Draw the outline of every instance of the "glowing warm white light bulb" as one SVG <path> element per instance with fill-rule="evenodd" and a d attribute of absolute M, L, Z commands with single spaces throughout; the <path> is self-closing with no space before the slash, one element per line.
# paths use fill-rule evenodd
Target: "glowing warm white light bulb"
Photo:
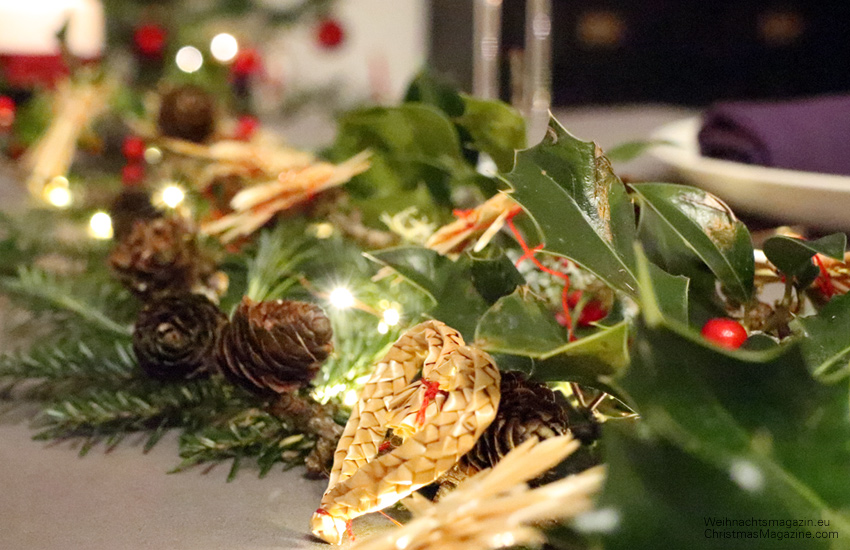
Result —
<path fill-rule="evenodd" d="M 113 228 L 111 218 L 106 212 L 97 212 L 91 216 L 89 224 L 89 233 L 94 238 L 104 240 L 112 238 L 113 234 Z"/>
<path fill-rule="evenodd" d="M 329 300 L 332 306 L 338 309 L 348 309 L 355 305 L 355 299 L 352 293 L 347 288 L 341 287 L 337 287 L 329 294 Z"/>
<path fill-rule="evenodd" d="M 176 64 L 181 71 L 188 73 L 193 73 L 199 70 L 203 64 L 203 55 L 200 50 L 192 46 L 184 46 L 178 50 L 175 59 Z"/>
<path fill-rule="evenodd" d="M 167 206 L 171 208 L 175 208 L 185 200 L 185 193 L 183 189 L 176 185 L 169 185 L 164 188 L 161 193 L 161 201 Z"/>
<path fill-rule="evenodd" d="M 160 162 L 162 158 L 162 152 L 159 148 L 155 147 L 148 147 L 144 153 L 144 157 L 145 161 L 149 164 L 156 164 Z"/>
<path fill-rule="evenodd" d="M 346 391 L 343 401 L 345 405 L 350 407 L 357 403 L 358 399 L 357 391 L 353 390 Z"/>
<path fill-rule="evenodd" d="M 388 326 L 393 326 L 397 325 L 400 321 L 400 314 L 398 310 L 394 308 L 389 308 L 384 311 L 382 317 L 384 323 Z"/>
<path fill-rule="evenodd" d="M 227 62 L 233 59 L 238 52 L 238 43 L 235 37 L 227 33 L 220 33 L 211 39 L 210 48 L 211 53 L 215 59 L 221 62 Z"/>
<path fill-rule="evenodd" d="M 382 321 L 378 323 L 377 330 L 380 334 L 387 334 L 389 331 L 389 326 L 386 322 Z"/>
<path fill-rule="evenodd" d="M 69 187 L 69 182 L 64 176 L 57 176 L 50 181 L 43 189 L 43 198 L 52 205 L 60 208 L 64 208 L 70 205 L 72 201 L 72 196 Z"/>

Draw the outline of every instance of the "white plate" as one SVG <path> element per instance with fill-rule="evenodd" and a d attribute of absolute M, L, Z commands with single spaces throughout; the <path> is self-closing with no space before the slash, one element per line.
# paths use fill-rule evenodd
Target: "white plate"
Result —
<path fill-rule="evenodd" d="M 798 224 L 825 229 L 849 231 L 850 227 L 850 177 L 756 166 L 709 158 L 700 155 L 697 137 L 701 122 L 699 116 L 669 123 L 653 132 L 651 139 L 668 141 L 672 144 L 653 147 L 651 154 L 677 171 L 682 180 L 700 187 L 715 194 L 730 204 L 733 210 L 761 215 L 786 224 Z"/>

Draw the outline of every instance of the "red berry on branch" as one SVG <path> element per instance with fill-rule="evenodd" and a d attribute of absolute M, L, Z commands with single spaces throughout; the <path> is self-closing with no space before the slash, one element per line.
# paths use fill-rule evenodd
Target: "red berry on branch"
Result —
<path fill-rule="evenodd" d="M 603 319 L 608 315 L 608 311 L 599 300 L 589 300 L 584 306 L 579 314 L 578 325 L 585 327 Z"/>
<path fill-rule="evenodd" d="M 569 292 L 567 296 L 567 304 L 570 309 L 575 308 L 581 298 L 583 294 L 581 290 L 575 290 Z"/>
<path fill-rule="evenodd" d="M 14 122 L 16 113 L 16 106 L 14 100 L 7 96 L 0 96 L 0 130 L 5 130 L 11 127 Z"/>
<path fill-rule="evenodd" d="M 131 187 L 139 184 L 144 180 L 145 174 L 145 169 L 143 164 L 139 163 L 129 163 L 122 168 L 122 183 L 126 186 Z"/>
<path fill-rule="evenodd" d="M 145 142 L 140 137 L 134 136 L 126 136 L 122 145 L 122 154 L 128 162 L 139 162 L 144 158 L 145 148 Z"/>
<path fill-rule="evenodd" d="M 730 349 L 737 349 L 747 340 L 747 330 L 739 323 L 731 319 L 723 318 L 713 318 L 706 322 L 700 333 L 708 340 L 720 346 Z"/>
<path fill-rule="evenodd" d="M 234 139 L 242 141 L 250 141 L 256 133 L 260 125 L 259 121 L 256 117 L 249 115 L 244 115 L 239 117 L 234 132 Z"/>
<path fill-rule="evenodd" d="M 160 26 L 156 24 L 149 23 L 143 24 L 136 28 L 133 37 L 134 43 L 138 52 L 147 57 L 161 57 L 164 51 L 167 35 L 166 31 Z"/>
<path fill-rule="evenodd" d="M 231 66 L 231 70 L 234 75 L 238 77 L 246 77 L 254 75 L 262 70 L 262 58 L 259 52 L 253 48 L 241 48 L 237 54 Z"/>
<path fill-rule="evenodd" d="M 339 22 L 332 18 L 327 18 L 320 21 L 316 33 L 317 41 L 322 48 L 329 49 L 334 49 L 338 47 L 344 42 L 345 36 L 345 31 Z"/>

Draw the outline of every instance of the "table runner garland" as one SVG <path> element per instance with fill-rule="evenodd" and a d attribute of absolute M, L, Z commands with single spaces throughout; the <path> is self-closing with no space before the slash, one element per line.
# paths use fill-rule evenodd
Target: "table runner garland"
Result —
<path fill-rule="evenodd" d="M 353 543 L 360 548 L 488 548 L 548 542 L 564 548 L 641 548 L 666 543 L 705 548 L 703 517 L 804 517 L 823 521 L 793 527 L 801 539 L 850 530 L 850 484 L 833 468 L 850 462 L 847 386 L 850 369 L 850 274 L 843 233 L 808 239 L 789 230 L 777 231 L 755 251 L 748 230 L 719 198 L 691 186 L 655 183 L 623 184 L 598 146 L 571 136 L 553 117 L 543 142 L 524 149 L 523 121 L 508 105 L 464 96 L 423 73 L 400 106 L 362 108 L 341 115 L 336 142 L 320 157 L 285 147 L 263 128 L 255 139 L 238 142 L 216 133 L 216 118 L 196 141 L 150 113 L 125 125 L 142 138 L 150 161 L 145 181 L 117 186 L 89 152 L 33 146 L 39 160 L 26 175 L 30 191 L 56 205 L 56 188 L 75 197 L 70 209 L 36 205 L 18 217 L 3 215 L 1 291 L 9 298 L 4 329 L 31 334 L 28 343 L 0 358 L 0 379 L 9 406 L 36 399 L 44 410 L 34 421 L 40 439 L 77 440 L 82 455 L 98 445 L 111 449 L 132 433 L 145 433 L 148 450 L 170 429 L 181 430 L 179 470 L 203 463 L 231 462 L 230 479 L 252 459 L 261 476 L 278 466 L 306 465 L 309 475 L 330 478 L 309 528 L 318 537 L 336 544 L 357 533 L 356 517 L 400 504 L 413 512 L 408 524 Z M 486 153 L 500 168 L 495 176 L 480 175 L 475 164 Z M 779 535 L 767 530 L 755 547 L 769 547 Z M 70 94 L 57 107 L 75 108 Z"/>

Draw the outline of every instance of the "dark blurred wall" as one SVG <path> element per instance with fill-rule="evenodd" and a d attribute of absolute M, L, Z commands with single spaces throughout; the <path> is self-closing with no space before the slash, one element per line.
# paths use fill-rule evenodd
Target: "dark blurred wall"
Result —
<path fill-rule="evenodd" d="M 850 92 L 850 0 L 819 2 L 795 0 L 704 1 L 684 0 L 553 0 L 553 91 L 556 104 L 617 103 L 643 101 L 666 102 L 697 105 L 724 98 L 749 98 L 784 97 L 831 92 Z M 434 66 L 452 75 L 463 84 L 469 82 L 471 44 L 471 0 L 434 0 L 432 13 Z M 523 46 L 524 0 L 504 0 L 503 25 L 503 51 Z"/>

